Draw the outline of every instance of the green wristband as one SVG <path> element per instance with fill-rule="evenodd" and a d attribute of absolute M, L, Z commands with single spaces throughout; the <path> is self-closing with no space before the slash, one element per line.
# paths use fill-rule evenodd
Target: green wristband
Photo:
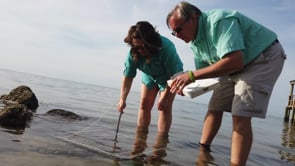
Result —
<path fill-rule="evenodd" d="M 189 71 L 188 73 L 189 77 L 192 82 L 195 82 L 195 78 L 192 71 Z"/>

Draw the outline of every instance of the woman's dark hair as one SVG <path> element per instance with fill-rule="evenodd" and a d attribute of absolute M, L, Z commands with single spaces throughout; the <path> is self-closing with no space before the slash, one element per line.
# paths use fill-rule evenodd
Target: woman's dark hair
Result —
<path fill-rule="evenodd" d="M 143 41 L 145 49 L 146 49 L 152 54 L 156 53 L 162 46 L 162 42 L 160 36 L 160 34 L 156 30 L 149 22 L 145 21 L 140 21 L 135 24 L 136 25 L 131 26 L 126 37 L 125 36 L 124 42 L 128 44 L 131 47 L 133 47 L 133 39 L 139 39 Z"/>

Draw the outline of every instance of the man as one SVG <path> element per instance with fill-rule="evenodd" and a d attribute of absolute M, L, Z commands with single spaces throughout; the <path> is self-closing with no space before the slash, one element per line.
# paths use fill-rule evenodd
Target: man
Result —
<path fill-rule="evenodd" d="M 194 58 L 196 70 L 185 73 L 174 78 L 171 87 L 170 92 L 181 94 L 184 86 L 199 79 L 217 77 L 221 77 L 221 86 L 214 91 L 212 96 L 208 105 L 208 111 L 204 120 L 202 135 L 199 144 L 210 151 L 210 146 L 220 127 L 222 121 L 223 111 L 231 112 L 233 123 L 231 153 L 231 165 L 237 165 L 242 166 L 246 164 L 252 143 L 252 130 L 251 121 L 252 117 L 265 118 L 269 101 L 274 85 L 282 70 L 286 56 L 282 47 L 279 42 L 275 33 L 249 18 L 236 11 L 228 10 L 214 10 L 206 12 L 202 12 L 195 6 L 186 2 L 180 2 L 168 15 L 166 20 L 168 27 L 172 30 L 172 34 L 177 37 L 190 44 L 195 55 Z"/>

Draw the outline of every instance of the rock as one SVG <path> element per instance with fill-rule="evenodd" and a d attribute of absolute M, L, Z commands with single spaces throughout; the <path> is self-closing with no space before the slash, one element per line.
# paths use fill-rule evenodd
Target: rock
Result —
<path fill-rule="evenodd" d="M 5 94 L 0 97 L 0 100 L 2 100 L 4 104 L 10 105 L 13 104 L 23 104 L 27 106 L 27 108 L 35 112 L 35 111 L 38 107 L 39 106 L 38 101 L 35 95 L 29 87 L 24 85 L 21 85 L 14 89 L 7 95 Z"/>
<path fill-rule="evenodd" d="M 13 105 L 6 106 L 1 110 L 0 115 L 0 122 L 1 126 L 12 128 L 25 128 L 26 125 L 31 121 L 33 114 L 33 112 L 29 110 L 28 109 L 25 105 L 21 104 L 17 104 Z"/>
<path fill-rule="evenodd" d="M 2 95 L 0 98 L 1 105 L 0 110 L 0 125 L 7 128 L 25 128 L 27 125 L 31 120 L 33 116 L 33 114 L 39 106 L 38 101 L 35 95 L 29 87 L 24 85 L 21 85 L 11 91 L 8 95 L 6 94 Z"/>
<path fill-rule="evenodd" d="M 88 118 L 82 117 L 72 112 L 61 109 L 52 109 L 45 113 L 45 115 L 58 116 L 62 117 L 66 119 L 75 120 L 85 120 Z"/>

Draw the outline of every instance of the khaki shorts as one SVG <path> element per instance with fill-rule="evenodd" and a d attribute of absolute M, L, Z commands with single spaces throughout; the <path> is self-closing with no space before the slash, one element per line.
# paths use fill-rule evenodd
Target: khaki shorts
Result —
<path fill-rule="evenodd" d="M 232 113 L 232 115 L 240 116 L 245 117 L 254 117 L 265 118 L 269 101 L 274 85 L 282 70 L 284 62 L 286 55 L 280 43 L 279 42 L 275 42 L 262 52 L 257 58 L 247 65 L 245 66 L 243 70 L 237 73 L 221 78 L 221 86 L 214 91 L 208 106 L 209 111 L 227 111 Z"/>

